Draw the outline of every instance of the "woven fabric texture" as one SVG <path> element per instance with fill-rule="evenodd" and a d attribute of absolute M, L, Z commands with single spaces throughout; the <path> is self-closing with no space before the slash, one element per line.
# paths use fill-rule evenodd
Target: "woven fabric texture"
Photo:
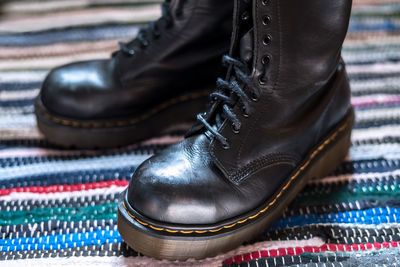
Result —
<path fill-rule="evenodd" d="M 352 88 L 352 102 L 356 111 L 356 122 L 349 156 L 336 171 L 324 179 L 311 181 L 279 220 L 255 240 L 225 254 L 199 261 L 175 262 L 159 261 L 143 256 L 127 247 L 119 235 L 116 224 L 117 195 L 127 186 L 131 174 L 141 162 L 168 145 L 181 140 L 181 133 L 174 133 L 123 148 L 100 151 L 65 150 L 50 145 L 38 131 L 33 113 L 33 101 L 47 72 L 53 67 L 72 61 L 108 57 L 117 47 L 117 41 L 130 39 L 137 34 L 140 25 L 159 16 L 159 1 L 140 0 L 16 0 L 0 2 L 0 266 L 230 266 L 400 266 L 400 4 L 400 0 L 355 0 L 349 32 L 343 50 L 343 56 L 347 64 Z"/>

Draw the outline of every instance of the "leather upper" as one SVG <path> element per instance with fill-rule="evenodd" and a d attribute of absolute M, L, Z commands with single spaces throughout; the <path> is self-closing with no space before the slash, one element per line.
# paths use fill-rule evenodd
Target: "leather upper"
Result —
<path fill-rule="evenodd" d="M 249 118 L 241 118 L 242 128 L 239 134 L 232 133 L 230 121 L 226 121 L 220 128 L 219 132 L 230 141 L 230 150 L 224 150 L 218 142 L 213 142 L 210 149 L 216 164 L 227 176 L 233 176 L 252 164 L 256 160 L 267 156 L 272 152 L 283 152 L 296 151 L 302 158 L 312 144 L 316 143 L 327 131 L 340 121 L 350 108 L 350 91 L 346 80 L 340 88 L 332 88 L 330 85 L 341 60 L 341 48 L 347 31 L 351 8 L 351 1 L 347 0 L 331 1 L 326 0 L 320 1 L 311 0 L 299 1 L 279 1 L 271 0 L 265 5 L 260 1 L 253 1 L 253 48 L 251 77 L 261 90 L 259 101 L 253 103 L 252 107 L 254 111 Z M 247 29 L 238 27 L 234 33 L 239 40 Z M 234 47 L 231 53 L 235 56 L 240 54 L 240 48 Z M 264 25 L 263 20 L 265 16 L 270 17 L 270 24 Z M 241 105 L 236 105 L 236 114 L 242 114 Z M 270 58 L 268 64 L 261 63 L 266 55 Z M 259 79 L 263 76 L 267 81 L 264 85 L 260 84 Z M 269 43 L 263 43 L 266 37 L 270 39 Z"/>
<path fill-rule="evenodd" d="M 135 54 L 131 55 L 119 51 L 110 59 L 86 61 L 69 64 L 52 70 L 43 83 L 40 97 L 47 109 L 53 113 L 77 119 L 97 119 L 121 117 L 139 113 L 156 106 L 172 98 L 182 95 L 207 90 L 212 90 L 218 75 L 222 74 L 223 69 L 220 64 L 221 56 L 228 51 L 231 32 L 231 17 L 233 6 L 232 0 L 213 1 L 209 0 L 187 0 L 183 3 L 179 0 L 171 0 L 170 5 L 171 26 L 161 22 L 159 36 L 146 35 L 149 43 L 146 47 L 134 40 L 128 44 L 129 48 L 135 50 Z M 178 5 L 182 5 L 182 11 L 179 15 L 175 11 Z"/>
<path fill-rule="evenodd" d="M 185 140 L 152 157 L 139 166 L 132 178 L 128 191 L 128 200 L 131 207 L 143 215 L 161 222 L 176 224 L 214 224 L 237 216 L 256 208 L 271 196 L 311 149 L 315 145 L 346 115 L 351 107 L 349 83 L 344 65 L 340 58 L 341 47 L 348 27 L 351 5 L 350 0 L 324 1 L 307 0 L 301 1 L 278 0 L 264 1 L 239 1 L 235 2 L 234 23 L 234 31 L 230 53 L 232 57 L 239 58 L 249 66 L 249 75 L 262 94 L 251 102 L 251 111 L 248 117 L 243 114 L 243 103 L 237 101 L 231 108 L 241 122 L 241 128 L 239 132 L 232 130 L 232 122 L 227 119 L 215 127 L 228 140 L 230 147 L 225 149 L 214 135 L 202 127 L 201 123 L 196 124 Z M 221 111 L 221 101 L 216 101 L 206 113 L 211 124 L 216 114 Z M 250 23 L 243 20 L 245 11 L 253 19 Z M 233 69 L 229 68 L 227 77 L 232 81 Z M 269 16 L 269 23 L 263 23 L 265 16 Z M 267 55 L 271 58 L 268 62 L 262 59 Z"/>
<path fill-rule="evenodd" d="M 251 180 L 245 181 L 238 186 L 234 184 L 225 177 L 214 164 L 209 152 L 210 140 L 204 135 L 196 135 L 170 147 L 143 163 L 136 171 L 131 181 L 128 192 L 128 198 L 131 205 L 139 212 L 153 219 L 163 222 L 186 224 L 211 224 L 246 212 L 250 207 L 260 203 L 268 192 L 279 186 L 279 181 L 288 175 L 298 159 L 294 155 L 283 158 L 278 162 L 271 158 L 270 164 L 267 168 L 253 176 Z M 269 177 L 274 177 L 274 179 L 265 179 Z"/>

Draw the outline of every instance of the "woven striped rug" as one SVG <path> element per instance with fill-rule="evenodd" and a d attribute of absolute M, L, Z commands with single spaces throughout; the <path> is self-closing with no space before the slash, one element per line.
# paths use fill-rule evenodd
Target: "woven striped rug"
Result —
<path fill-rule="evenodd" d="M 349 156 L 336 172 L 326 178 L 310 182 L 280 219 L 255 240 L 223 255 L 199 261 L 191 260 L 181 263 L 155 260 L 143 256 L 129 248 L 120 237 L 116 225 L 117 194 L 126 186 L 134 169 L 148 157 L 182 138 L 179 134 L 171 134 L 119 149 L 100 151 L 63 150 L 48 144 L 37 130 L 33 113 L 33 101 L 47 72 L 52 67 L 72 61 L 106 57 L 117 48 L 117 41 L 132 38 L 137 32 L 139 25 L 159 16 L 158 1 L 142 0 L 29 0 L 7 1 L 2 0 L 0 7 L 0 266 L 167 266 L 171 265 L 192 266 L 400 266 L 400 0 L 355 0 L 350 30 L 342 53 L 347 63 L 352 87 L 352 102 L 356 111 L 356 123 Z"/>

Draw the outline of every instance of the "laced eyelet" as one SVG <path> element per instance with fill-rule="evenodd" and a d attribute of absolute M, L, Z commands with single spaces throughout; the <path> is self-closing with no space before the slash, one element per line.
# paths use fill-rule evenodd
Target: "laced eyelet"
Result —
<path fill-rule="evenodd" d="M 259 100 L 259 96 L 258 96 L 254 93 L 252 93 L 251 96 L 251 100 L 254 102 L 258 102 Z"/>
<path fill-rule="evenodd" d="M 249 113 L 248 114 L 244 106 L 242 108 L 242 113 L 243 117 L 248 118 L 250 116 Z"/>
<path fill-rule="evenodd" d="M 222 143 L 222 148 L 226 150 L 230 149 L 230 146 L 228 142 L 227 142 L 223 144 Z"/>
<path fill-rule="evenodd" d="M 235 125 L 233 124 L 231 125 L 232 131 L 233 133 L 238 134 L 240 131 L 240 129 L 235 127 Z"/>
<path fill-rule="evenodd" d="M 270 4 L 270 0 L 262 0 L 262 4 L 265 6 L 269 5 Z"/>
<path fill-rule="evenodd" d="M 263 18 L 262 23 L 263 21 L 263 25 L 265 25 L 265 26 L 270 24 L 271 22 L 271 17 L 267 15 L 266 14 Z"/>
<path fill-rule="evenodd" d="M 269 45 L 271 43 L 272 39 L 273 38 L 269 35 L 268 35 L 264 37 L 263 42 L 264 45 Z"/>
<path fill-rule="evenodd" d="M 262 76 L 261 74 L 258 79 L 259 84 L 261 85 L 265 85 L 267 83 L 267 79 L 263 77 Z"/>
<path fill-rule="evenodd" d="M 261 61 L 263 65 L 268 65 L 270 63 L 271 59 L 272 58 L 268 55 L 265 55 L 262 59 Z"/>

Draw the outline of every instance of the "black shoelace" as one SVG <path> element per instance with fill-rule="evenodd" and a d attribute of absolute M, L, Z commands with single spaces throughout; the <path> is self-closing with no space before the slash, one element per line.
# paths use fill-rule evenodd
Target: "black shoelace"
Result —
<path fill-rule="evenodd" d="M 160 37 L 162 33 L 162 24 L 166 28 L 170 28 L 173 23 L 173 17 L 171 13 L 171 0 L 167 0 L 161 5 L 161 9 L 162 15 L 158 20 L 148 23 L 148 27 L 140 29 L 135 40 L 138 40 L 143 49 L 150 44 L 149 36 L 150 38 L 150 34 L 154 40 Z M 124 54 L 131 56 L 135 54 L 136 52 L 134 48 L 130 48 L 129 44 L 133 42 L 133 41 L 127 43 L 121 42 L 119 43 L 120 49 Z M 186 0 L 180 0 L 177 5 L 175 12 L 175 17 L 181 17 L 183 14 L 183 6 Z"/>
<path fill-rule="evenodd" d="M 211 116 L 204 117 L 204 114 L 197 114 L 197 120 L 202 123 L 209 132 L 212 135 L 222 144 L 223 148 L 227 149 L 230 147 L 229 140 L 222 135 L 217 129 L 221 124 L 223 119 L 226 119 L 232 122 L 232 130 L 237 133 L 241 130 L 241 122 L 237 115 L 233 112 L 232 108 L 236 103 L 240 103 L 242 106 L 243 116 L 247 117 L 251 115 L 251 101 L 257 101 L 261 93 L 259 88 L 255 86 L 251 78 L 247 74 L 247 66 L 240 61 L 229 56 L 223 56 L 223 62 L 224 64 L 232 67 L 232 75 L 229 81 L 218 78 L 217 83 L 217 89 L 221 89 L 220 90 L 211 94 L 210 97 L 215 101 L 219 101 L 222 105 L 223 118 L 218 112 L 215 117 L 216 124 L 215 127 L 209 123 Z M 247 90 L 247 94 L 244 89 L 245 85 Z"/>

